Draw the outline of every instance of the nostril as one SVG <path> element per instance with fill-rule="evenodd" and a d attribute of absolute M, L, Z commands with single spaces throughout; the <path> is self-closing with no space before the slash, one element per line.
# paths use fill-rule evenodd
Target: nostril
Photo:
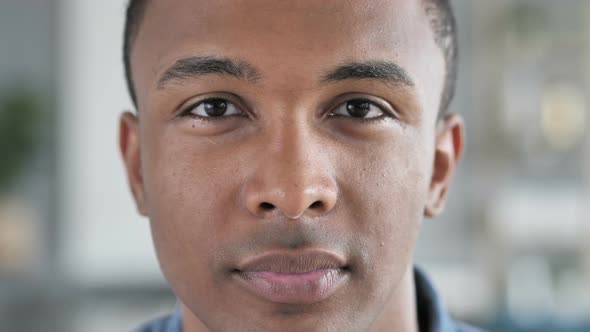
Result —
<path fill-rule="evenodd" d="M 310 208 L 313 209 L 317 209 L 322 207 L 323 205 L 324 204 L 320 201 L 315 201 L 314 203 L 310 205 Z"/>
<path fill-rule="evenodd" d="M 260 204 L 260 207 L 264 210 L 271 210 L 275 208 L 275 206 L 273 204 L 265 202 L 264 202 Z"/>

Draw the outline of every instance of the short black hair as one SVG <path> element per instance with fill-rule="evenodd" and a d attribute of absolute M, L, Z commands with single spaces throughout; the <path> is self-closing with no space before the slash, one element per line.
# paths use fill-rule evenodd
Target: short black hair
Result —
<path fill-rule="evenodd" d="M 454 95 L 457 76 L 457 67 L 458 45 L 457 39 L 456 24 L 450 0 L 423 0 L 425 9 L 435 36 L 435 41 L 442 51 L 445 59 L 446 71 L 445 83 L 442 92 L 439 115 L 446 113 L 449 107 Z M 124 33 L 123 58 L 128 89 L 132 100 L 135 106 L 137 106 L 137 101 L 136 94 L 131 73 L 130 55 L 133 44 L 136 38 L 149 0 L 129 0 L 126 12 L 126 17 Z"/>
<path fill-rule="evenodd" d="M 458 70 L 458 41 L 456 23 L 455 18 L 451 4 L 451 0 L 423 0 L 427 16 L 430 19 L 431 27 L 434 33 L 435 41 L 443 53 L 446 69 L 445 80 L 439 110 L 439 116 L 443 115 L 448 111 L 455 92 Z"/>
<path fill-rule="evenodd" d="M 125 75 L 129 93 L 133 103 L 137 108 L 137 101 L 135 89 L 131 72 L 131 64 L 130 55 L 132 47 L 138 34 L 141 23 L 149 0 L 129 0 L 126 12 L 124 31 L 123 55 L 123 59 L 125 71 Z"/>

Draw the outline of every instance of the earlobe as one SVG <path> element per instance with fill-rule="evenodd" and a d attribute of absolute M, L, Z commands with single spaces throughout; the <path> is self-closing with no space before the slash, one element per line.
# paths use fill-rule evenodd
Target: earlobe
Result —
<path fill-rule="evenodd" d="M 139 125 L 137 116 L 129 112 L 125 112 L 120 116 L 119 133 L 119 146 L 125 166 L 128 182 L 136 204 L 139 213 L 145 216 L 147 215 L 145 197 L 143 178 L 141 168 L 141 161 L 139 135 Z"/>
<path fill-rule="evenodd" d="M 433 166 L 431 181 L 427 200 L 424 212 L 425 217 L 435 217 L 441 214 L 444 209 L 448 190 L 451 183 L 452 178 L 463 152 L 464 144 L 464 125 L 463 120 L 460 115 L 452 113 L 445 116 L 438 124 L 436 137 Z"/>

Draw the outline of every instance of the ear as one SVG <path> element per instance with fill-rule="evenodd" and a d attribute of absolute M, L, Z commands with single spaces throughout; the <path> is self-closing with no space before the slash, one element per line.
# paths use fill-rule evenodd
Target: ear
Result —
<path fill-rule="evenodd" d="M 445 116 L 444 118 L 440 119 L 436 129 L 435 153 L 434 157 L 433 170 L 428 197 L 424 213 L 426 217 L 435 217 L 441 214 L 444 209 L 448 190 L 451 183 L 452 178 L 463 152 L 464 146 L 464 123 L 461 116 L 453 113 Z"/>
<path fill-rule="evenodd" d="M 120 116 L 119 137 L 119 146 L 125 166 L 129 185 L 133 195 L 139 214 L 147 216 L 146 207 L 144 186 L 141 166 L 141 159 L 139 139 L 139 124 L 137 116 L 129 112 L 125 112 Z"/>

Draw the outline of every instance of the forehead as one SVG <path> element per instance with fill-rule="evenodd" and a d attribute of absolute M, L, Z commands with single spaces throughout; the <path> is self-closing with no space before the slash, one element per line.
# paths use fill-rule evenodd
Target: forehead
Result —
<path fill-rule="evenodd" d="M 406 69 L 417 83 L 417 89 L 442 89 L 444 66 L 442 54 L 436 45 L 421 0 L 307 0 L 289 1 L 267 0 L 150 0 L 131 54 L 133 75 L 140 103 L 142 95 L 154 87 L 160 75 L 179 58 L 196 55 L 218 55 L 244 59 L 260 68 L 269 79 L 276 78 L 273 84 L 286 84 L 285 88 L 294 88 L 294 84 L 300 83 L 302 87 L 327 67 L 344 62 L 382 59 L 393 60 Z M 432 75 L 439 76 L 439 87 L 433 86 Z M 284 77 L 291 78 L 285 83 Z"/>

